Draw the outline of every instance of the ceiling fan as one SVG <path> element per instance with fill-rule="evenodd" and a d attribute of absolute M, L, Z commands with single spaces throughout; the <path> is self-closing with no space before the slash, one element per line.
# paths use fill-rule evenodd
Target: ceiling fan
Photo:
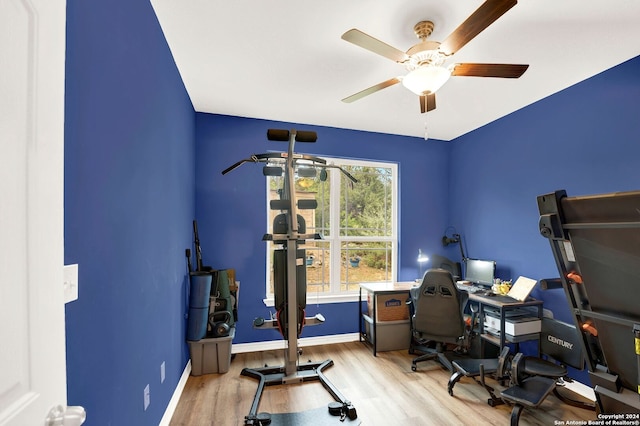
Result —
<path fill-rule="evenodd" d="M 452 76 L 494 77 L 503 78 L 519 78 L 527 69 L 529 65 L 515 64 L 469 63 L 457 63 L 445 67 L 445 61 L 510 9 L 517 4 L 517 0 L 487 0 L 470 15 L 461 25 L 442 42 L 427 40 L 433 31 L 434 25 L 432 21 L 420 21 L 413 28 L 420 42 L 408 49 L 405 53 L 355 28 L 343 33 L 342 39 L 404 65 L 409 71 L 407 75 L 389 79 L 342 99 L 343 102 L 350 103 L 400 82 L 411 91 L 419 95 L 421 114 L 436 109 L 435 92 Z"/>

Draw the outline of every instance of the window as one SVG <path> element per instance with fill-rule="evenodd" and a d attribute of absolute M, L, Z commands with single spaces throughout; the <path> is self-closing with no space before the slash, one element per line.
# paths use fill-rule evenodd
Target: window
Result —
<path fill-rule="evenodd" d="M 307 297 L 310 302 L 329 302 L 354 300 L 358 293 L 360 282 L 393 282 L 397 276 L 396 267 L 397 234 L 396 229 L 397 165 L 392 163 L 337 159 L 327 159 L 328 168 L 317 168 L 316 177 L 303 177 L 309 173 L 296 173 L 295 181 L 296 199 L 316 199 L 318 207 L 314 210 L 299 210 L 298 214 L 303 217 L 306 225 L 306 234 L 319 233 L 323 238 L 319 240 L 307 240 L 299 247 L 306 250 Z M 268 176 L 267 181 L 268 228 L 272 233 L 273 219 L 282 212 L 269 209 L 270 200 L 279 200 L 284 178 L 280 176 Z M 267 299 L 273 299 L 273 261 L 274 251 L 283 247 L 268 241 L 267 260 Z M 354 184 L 338 169 L 337 165 L 359 181 Z M 321 170 L 326 171 L 326 179 L 320 179 Z"/>

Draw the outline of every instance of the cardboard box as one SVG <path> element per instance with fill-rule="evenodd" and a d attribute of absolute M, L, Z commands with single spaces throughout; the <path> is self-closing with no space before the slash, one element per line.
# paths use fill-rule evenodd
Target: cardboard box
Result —
<path fill-rule="evenodd" d="M 408 320 L 378 322 L 374 333 L 372 321 L 370 317 L 365 317 L 365 332 L 370 343 L 376 342 L 376 351 L 380 352 L 384 351 L 405 350 L 409 348 L 411 337 L 410 324 Z"/>
<path fill-rule="evenodd" d="M 403 321 L 409 319 L 409 309 L 407 304 L 408 294 L 378 294 L 376 297 L 376 321 Z M 373 294 L 368 291 L 367 298 L 368 316 L 373 317 Z"/>
<path fill-rule="evenodd" d="M 228 372 L 231 360 L 231 344 L 235 334 L 235 327 L 231 327 L 229 336 L 218 338 L 207 338 L 196 341 L 188 341 L 191 360 L 191 375 L 198 376 L 205 374 L 222 373 Z"/>

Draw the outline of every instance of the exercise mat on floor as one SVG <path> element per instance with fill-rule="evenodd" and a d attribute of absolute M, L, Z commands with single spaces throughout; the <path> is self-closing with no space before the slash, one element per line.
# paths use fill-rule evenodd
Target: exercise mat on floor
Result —
<path fill-rule="evenodd" d="M 327 406 L 300 412 L 288 413 L 279 413 L 271 414 L 271 421 L 270 426 L 286 426 L 329 425 L 336 424 L 334 425 L 346 424 L 353 426 L 360 425 L 361 421 L 357 418 L 353 420 L 346 418 L 342 421 L 340 420 L 340 416 L 334 416 L 330 414 Z"/>

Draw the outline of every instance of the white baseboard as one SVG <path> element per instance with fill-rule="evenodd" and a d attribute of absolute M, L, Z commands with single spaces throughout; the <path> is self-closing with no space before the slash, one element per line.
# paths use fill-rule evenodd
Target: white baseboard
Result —
<path fill-rule="evenodd" d="M 171 399 L 159 424 L 159 426 L 169 426 L 172 417 L 176 409 L 181 396 L 183 391 L 191 372 L 191 360 L 189 360 L 186 365 L 184 369 L 180 379 L 175 389 Z"/>
<path fill-rule="evenodd" d="M 299 347 L 351 342 L 359 340 L 359 333 L 349 333 L 347 334 L 343 334 L 322 336 L 302 338 L 298 340 Z M 232 344 L 232 353 L 239 353 L 256 352 L 268 350 L 284 349 L 286 345 L 284 340 L 275 340 L 273 341 L 269 341 L 246 343 Z"/>

